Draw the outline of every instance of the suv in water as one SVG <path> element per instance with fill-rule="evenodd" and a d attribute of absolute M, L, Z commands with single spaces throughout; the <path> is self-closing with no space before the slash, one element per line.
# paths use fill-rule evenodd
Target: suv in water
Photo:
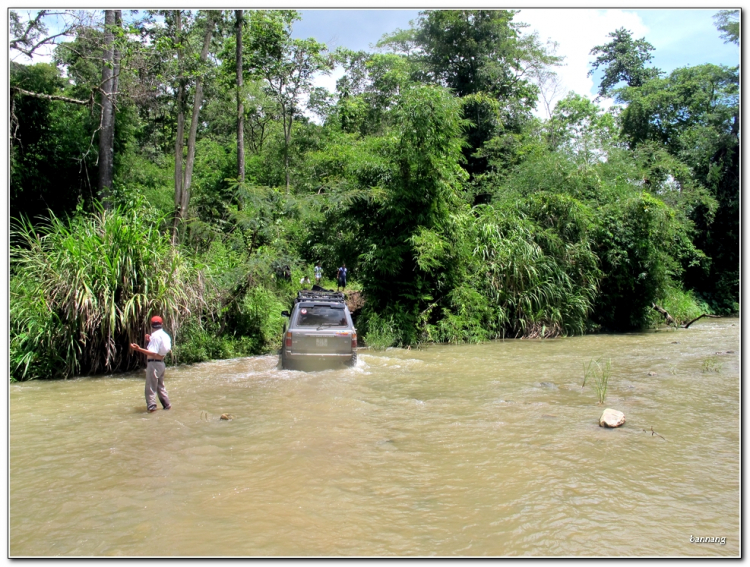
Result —
<path fill-rule="evenodd" d="M 288 323 L 284 328 L 281 353 L 281 365 L 283 369 L 308 370 L 341 365 L 354 366 L 357 360 L 357 335 L 343 293 L 330 291 L 315 285 L 313 290 L 305 290 L 299 291 L 291 312 L 281 311 L 283 316 L 289 317 Z"/>

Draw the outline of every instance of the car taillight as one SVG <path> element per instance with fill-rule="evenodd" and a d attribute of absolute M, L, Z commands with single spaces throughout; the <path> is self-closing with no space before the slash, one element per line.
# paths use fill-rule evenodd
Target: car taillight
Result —
<path fill-rule="evenodd" d="M 351 336 L 351 347 L 354 348 L 352 349 L 357 348 L 357 337 L 356 332 L 353 332 Z"/>
<path fill-rule="evenodd" d="M 286 335 L 285 344 L 287 347 L 291 347 L 292 345 L 292 332 L 287 332 Z"/>

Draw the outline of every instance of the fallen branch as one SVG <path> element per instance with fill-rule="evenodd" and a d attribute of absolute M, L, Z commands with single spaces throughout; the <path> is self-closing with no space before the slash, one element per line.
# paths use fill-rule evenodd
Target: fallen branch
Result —
<path fill-rule="evenodd" d="M 652 308 L 657 311 L 661 313 L 665 317 L 667 324 L 672 324 L 676 327 L 684 328 L 687 329 L 691 324 L 704 317 L 717 318 L 721 318 L 720 316 L 705 313 L 694 319 L 684 325 L 678 325 L 674 319 L 667 311 L 656 304 L 652 303 Z"/>
<path fill-rule="evenodd" d="M 667 324 L 671 324 L 675 326 L 677 326 L 677 324 L 672 316 L 664 309 L 660 307 L 653 303 L 652 304 L 652 308 L 660 313 L 665 317 Z"/>
<path fill-rule="evenodd" d="M 655 435 L 661 438 L 666 441 L 667 441 L 664 437 L 653 430 L 653 426 L 651 426 L 650 431 L 653 437 Z M 647 433 L 648 433 L 648 431 L 644 429 L 643 431 Z"/>
<path fill-rule="evenodd" d="M 703 314 L 683 326 L 683 328 L 687 329 L 691 324 L 700 319 L 704 317 L 717 318 L 721 318 L 721 317 L 717 315 L 707 314 Z"/>

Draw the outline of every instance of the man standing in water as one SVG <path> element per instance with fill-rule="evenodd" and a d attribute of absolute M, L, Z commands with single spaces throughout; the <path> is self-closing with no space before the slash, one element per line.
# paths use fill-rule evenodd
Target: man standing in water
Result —
<path fill-rule="evenodd" d="M 143 349 L 135 343 L 130 344 L 131 349 L 147 356 L 145 394 L 148 412 L 151 413 L 157 410 L 156 399 L 157 393 L 160 402 L 166 411 L 172 408 L 163 382 L 165 371 L 164 357 L 171 351 L 171 340 L 169 336 L 162 328 L 162 318 L 154 315 L 151 319 L 152 334 L 145 334 L 145 339 L 148 343 L 147 349 Z"/>

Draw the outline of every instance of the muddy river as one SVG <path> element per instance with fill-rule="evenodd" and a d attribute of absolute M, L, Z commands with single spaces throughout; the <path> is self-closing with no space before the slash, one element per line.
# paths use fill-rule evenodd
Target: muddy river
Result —
<path fill-rule="evenodd" d="M 703 319 L 689 328 L 620 335 L 597 335 L 540 341 L 508 340 L 477 345 L 437 346 L 411 350 L 361 351 L 357 368 L 305 373 L 278 369 L 276 355 L 167 368 L 166 384 L 174 409 L 146 414 L 142 373 L 70 380 L 10 384 L 9 527 L 11 556 L 446 556 L 740 556 L 740 327 L 738 319 Z M 591 383 L 582 388 L 583 366 L 593 359 L 612 362 L 605 404 L 600 406 Z M 618 429 L 600 428 L 597 420 L 606 406 L 625 412 L 626 424 Z"/>

